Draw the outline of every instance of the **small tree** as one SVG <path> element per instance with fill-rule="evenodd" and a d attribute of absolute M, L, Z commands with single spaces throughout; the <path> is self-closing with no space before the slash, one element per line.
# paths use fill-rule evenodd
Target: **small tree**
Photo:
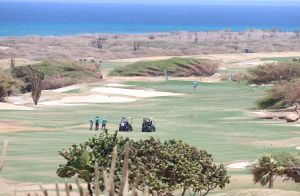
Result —
<path fill-rule="evenodd" d="M 34 69 L 31 65 L 23 66 L 16 67 L 14 62 L 13 58 L 11 58 L 11 62 L 10 69 L 12 77 L 15 78 L 20 79 L 24 84 L 24 85 L 21 89 L 22 92 L 31 92 L 31 95 L 33 99 L 35 105 L 37 105 L 39 99 L 41 95 L 42 89 L 42 81 L 44 78 L 44 74 L 36 69 Z"/>
<path fill-rule="evenodd" d="M 300 38 L 300 30 L 298 29 L 297 28 L 294 32 L 297 38 Z"/>
<path fill-rule="evenodd" d="M 107 39 L 105 36 L 101 36 L 97 38 L 95 38 L 93 39 L 92 44 L 93 46 L 98 48 L 99 49 L 103 49 L 103 46 Z"/>
<path fill-rule="evenodd" d="M 267 185 L 268 184 L 269 189 L 272 189 L 273 187 L 274 181 L 276 176 L 282 176 L 284 171 L 284 168 L 270 155 L 263 155 L 263 156 L 259 158 L 258 162 L 251 165 L 251 172 L 253 175 L 254 184 L 255 183 L 259 183 L 263 186 Z"/>
<path fill-rule="evenodd" d="M 297 183 L 300 183 L 300 157 L 295 155 L 295 154 L 284 152 L 280 152 L 282 153 L 277 153 L 272 155 L 277 162 L 282 166 L 284 167 L 284 172 L 285 180 L 292 180 Z"/>
<path fill-rule="evenodd" d="M 38 72 L 32 69 L 31 72 L 31 82 L 30 80 L 31 86 L 31 96 L 33 100 L 35 105 L 37 105 L 41 95 L 42 89 L 42 81 L 44 76 L 43 75 L 41 72 Z"/>
<path fill-rule="evenodd" d="M 141 45 L 141 41 L 134 41 L 133 44 L 133 50 L 135 51 L 139 50 L 139 49 Z"/>

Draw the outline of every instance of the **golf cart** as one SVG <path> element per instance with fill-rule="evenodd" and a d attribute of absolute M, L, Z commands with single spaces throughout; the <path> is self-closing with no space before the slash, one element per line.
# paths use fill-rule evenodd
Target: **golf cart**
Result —
<path fill-rule="evenodd" d="M 142 128 L 142 132 L 155 132 L 156 130 L 154 120 L 151 118 L 145 118 L 143 119 Z"/>
<path fill-rule="evenodd" d="M 119 125 L 119 131 L 126 131 L 124 132 L 132 131 L 132 118 L 130 117 L 122 117 Z"/>

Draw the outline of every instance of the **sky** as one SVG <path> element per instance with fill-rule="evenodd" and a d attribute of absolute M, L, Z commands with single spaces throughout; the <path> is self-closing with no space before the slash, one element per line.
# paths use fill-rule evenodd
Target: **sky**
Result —
<path fill-rule="evenodd" d="M 6 1 L 10 1 L 31 2 L 67 2 L 86 3 L 129 3 L 150 4 L 192 4 L 219 5 L 300 5 L 300 0 L 0 0 L 0 2 Z"/>

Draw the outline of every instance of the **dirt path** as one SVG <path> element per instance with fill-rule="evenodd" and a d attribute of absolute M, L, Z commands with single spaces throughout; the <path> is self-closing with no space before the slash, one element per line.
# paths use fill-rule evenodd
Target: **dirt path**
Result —
<path fill-rule="evenodd" d="M 285 57 L 287 57 L 300 56 L 300 51 L 294 51 L 292 52 L 282 52 L 262 53 L 249 53 L 229 54 L 217 54 L 201 55 L 197 55 L 177 56 L 163 56 L 149 57 L 135 58 L 125 59 L 111 60 L 111 62 L 124 62 L 131 63 L 139 61 L 163 60 L 168 59 L 174 57 L 185 57 L 204 58 L 214 60 L 220 60 L 224 62 L 225 63 L 236 62 L 253 60 L 263 58 Z"/>

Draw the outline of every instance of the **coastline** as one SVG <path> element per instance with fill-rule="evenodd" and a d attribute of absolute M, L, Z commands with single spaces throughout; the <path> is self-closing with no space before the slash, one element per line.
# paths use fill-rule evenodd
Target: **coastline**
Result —
<path fill-rule="evenodd" d="M 3 23 L 0 22 L 0 37 L 22 37 L 45 36 L 80 36 L 98 34 L 119 34 L 138 35 L 157 34 L 175 32 L 217 32 L 228 31 L 233 32 L 258 31 L 262 31 L 269 32 L 267 31 L 293 32 L 300 29 L 300 27 L 292 26 L 245 26 L 214 26 L 182 25 L 168 25 L 146 24 L 126 24 L 110 23 L 112 24 L 102 23 L 81 24 L 71 23 Z"/>

